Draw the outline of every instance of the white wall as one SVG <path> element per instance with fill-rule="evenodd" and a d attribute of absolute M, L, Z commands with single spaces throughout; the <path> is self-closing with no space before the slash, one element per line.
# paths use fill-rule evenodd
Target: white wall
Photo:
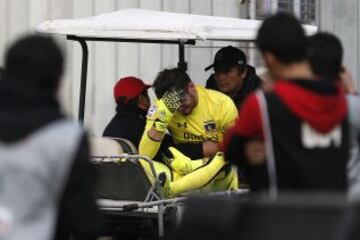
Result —
<path fill-rule="evenodd" d="M 139 8 L 219 16 L 239 17 L 241 13 L 246 18 L 246 5 L 240 5 L 239 0 L 0 0 L 0 65 L 3 65 L 3 55 L 8 44 L 21 34 L 32 31 L 42 21 L 53 18 L 71 18 L 87 16 L 113 11 L 123 8 Z M 93 134 L 100 135 L 104 127 L 114 113 L 115 107 L 112 96 L 112 87 L 119 77 L 130 75 L 138 76 L 150 84 L 158 71 L 166 67 L 176 66 L 178 57 L 178 51 L 177 47 L 169 45 L 122 43 L 89 43 L 89 60 L 87 93 L 85 119 L 85 125 Z M 80 79 L 81 51 L 79 44 L 75 42 L 67 41 L 62 37 L 58 38 L 65 51 L 67 59 L 67 68 L 62 89 L 60 93 L 60 98 L 66 112 L 71 116 L 77 117 Z M 197 47 L 192 47 L 186 50 L 186 58 L 188 62 L 190 76 L 196 83 L 203 84 L 209 74 L 202 70 L 211 63 L 213 55 L 216 51 L 218 46 L 232 44 L 230 43 L 203 43 Z"/>
<path fill-rule="evenodd" d="M 327 31 L 331 32 L 335 34 L 341 39 L 344 49 L 344 62 L 345 66 L 349 68 L 351 72 L 358 90 L 359 92 L 360 86 L 360 21 L 359 23 L 360 15 L 360 4 L 359 0 L 348 0 L 344 1 L 332 0 L 318 0 L 320 4 L 320 21 L 319 21 L 321 30 Z"/>

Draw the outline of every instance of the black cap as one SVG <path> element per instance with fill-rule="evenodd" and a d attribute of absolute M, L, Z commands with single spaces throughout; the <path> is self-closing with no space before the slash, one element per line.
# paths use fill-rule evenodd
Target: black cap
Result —
<path fill-rule="evenodd" d="M 244 52 L 241 50 L 232 46 L 226 46 L 228 47 L 224 47 L 217 51 L 216 55 L 215 53 L 214 63 L 205 68 L 205 72 L 212 68 L 216 71 L 226 71 L 233 67 L 237 65 L 247 66 L 247 60 Z"/>

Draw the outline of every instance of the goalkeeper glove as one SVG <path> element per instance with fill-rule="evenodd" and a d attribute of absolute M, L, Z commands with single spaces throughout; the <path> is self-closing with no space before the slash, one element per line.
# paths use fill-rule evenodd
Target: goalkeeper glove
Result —
<path fill-rule="evenodd" d="M 181 105 L 185 97 L 185 93 L 184 90 L 180 89 L 176 89 L 174 90 L 165 92 L 165 93 L 162 98 L 156 101 L 156 118 L 154 124 L 155 129 L 160 132 L 165 132 L 175 112 Z"/>
<path fill-rule="evenodd" d="M 191 172 L 192 172 L 192 160 L 188 157 L 183 154 L 175 148 L 173 147 L 169 147 L 168 149 L 170 153 L 171 156 L 169 157 L 165 155 L 163 155 L 164 163 L 176 172 L 181 175 L 185 175 Z"/>

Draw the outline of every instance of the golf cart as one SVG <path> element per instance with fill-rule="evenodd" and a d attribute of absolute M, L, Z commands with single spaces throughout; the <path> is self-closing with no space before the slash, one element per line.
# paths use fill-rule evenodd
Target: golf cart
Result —
<path fill-rule="evenodd" d="M 187 65 L 185 59 L 185 45 L 195 45 L 200 41 L 235 41 L 250 42 L 254 40 L 261 21 L 244 19 L 195 15 L 179 13 L 163 12 L 138 9 L 124 9 L 115 12 L 96 16 L 76 19 L 48 20 L 37 27 L 38 32 L 66 35 L 67 39 L 79 42 L 82 49 L 82 61 L 79 111 L 78 116 L 80 122 L 84 121 L 86 87 L 89 55 L 87 43 L 92 41 L 172 44 L 177 45 L 179 54 L 178 67 L 187 70 Z M 113 200 L 108 194 L 99 196 L 99 203 L 100 207 L 109 221 L 107 226 L 114 227 L 105 234 L 117 232 L 122 236 L 142 236 L 146 238 L 152 238 L 163 237 L 167 228 L 176 225 L 178 209 L 179 205 L 184 203 L 187 198 L 164 199 L 161 193 L 161 181 L 152 166 L 151 170 L 153 181 L 149 181 L 146 175 L 141 172 L 138 161 L 143 160 L 153 166 L 153 162 L 144 156 L 137 155 L 136 149 L 132 151 L 125 151 L 126 146 L 131 149 L 131 144 L 122 139 L 103 139 L 92 141 L 94 145 L 92 154 L 93 162 L 106 172 L 116 169 L 123 170 L 125 164 L 132 166 L 127 169 L 134 169 L 134 174 L 141 179 L 146 187 L 142 202 L 137 199 L 122 199 L 122 196 L 115 196 Z M 306 33 L 310 34 L 316 32 L 316 27 L 310 26 L 305 26 Z M 109 183 L 104 181 L 104 189 Z M 242 194 L 247 191 L 240 191 L 237 193 Z M 129 228 L 135 232 L 128 232 Z M 125 176 L 126 171 L 120 176 Z M 104 178 L 109 177 L 105 173 Z M 119 178 L 117 182 L 122 182 Z M 122 226 L 127 226 L 125 230 Z M 155 234 L 153 229 L 157 229 Z"/>

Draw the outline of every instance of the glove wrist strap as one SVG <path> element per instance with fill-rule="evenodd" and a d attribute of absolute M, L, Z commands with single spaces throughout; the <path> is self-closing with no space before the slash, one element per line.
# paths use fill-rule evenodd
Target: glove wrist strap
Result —
<path fill-rule="evenodd" d="M 156 119 L 153 125 L 158 132 L 165 132 L 167 129 L 168 124 L 160 121 L 159 119 Z"/>

